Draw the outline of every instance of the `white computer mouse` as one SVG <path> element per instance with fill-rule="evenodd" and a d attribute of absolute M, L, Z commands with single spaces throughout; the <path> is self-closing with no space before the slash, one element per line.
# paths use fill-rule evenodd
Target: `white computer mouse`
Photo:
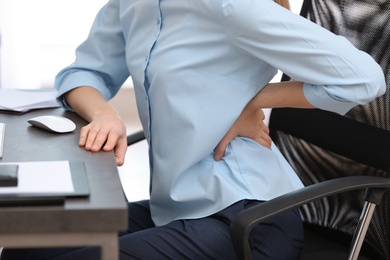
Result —
<path fill-rule="evenodd" d="M 69 119 L 61 116 L 45 115 L 44 116 L 40 116 L 29 119 L 28 122 L 29 123 L 34 126 L 45 130 L 57 133 L 66 133 L 74 131 L 76 127 L 75 123 Z"/>

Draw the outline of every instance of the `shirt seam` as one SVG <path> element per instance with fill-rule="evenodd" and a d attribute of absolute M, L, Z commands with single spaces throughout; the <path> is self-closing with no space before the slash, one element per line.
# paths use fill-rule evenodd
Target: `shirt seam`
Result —
<path fill-rule="evenodd" d="M 229 145 L 231 149 L 231 151 L 234 156 L 235 161 L 236 161 L 237 166 L 239 170 L 240 175 L 243 181 L 244 181 L 249 192 L 252 197 L 254 196 L 254 194 L 249 184 L 246 179 L 243 175 L 243 171 L 241 166 L 240 165 L 239 160 L 238 160 L 235 152 L 232 146 L 230 145 Z"/>

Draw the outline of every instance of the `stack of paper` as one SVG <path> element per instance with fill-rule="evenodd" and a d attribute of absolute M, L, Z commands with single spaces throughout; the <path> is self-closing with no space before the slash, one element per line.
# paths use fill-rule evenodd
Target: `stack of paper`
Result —
<path fill-rule="evenodd" d="M 56 91 L 50 90 L 27 90 L 5 89 L 0 89 L 0 110 L 11 112 L 22 113 L 26 112 L 33 109 L 59 107 L 58 101 L 57 103 L 56 98 Z"/>

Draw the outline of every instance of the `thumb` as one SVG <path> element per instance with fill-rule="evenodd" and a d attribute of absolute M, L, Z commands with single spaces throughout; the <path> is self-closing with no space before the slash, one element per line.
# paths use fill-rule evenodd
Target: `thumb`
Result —
<path fill-rule="evenodd" d="M 126 139 L 122 139 L 121 142 L 118 142 L 114 149 L 114 153 L 116 160 L 117 166 L 121 166 L 124 164 L 126 152 L 128 147 L 127 146 L 127 141 Z"/>
<path fill-rule="evenodd" d="M 221 140 L 215 148 L 214 151 L 214 160 L 218 161 L 221 160 L 224 155 L 226 149 L 229 144 L 234 138 L 236 135 L 232 128 L 230 129 Z"/>

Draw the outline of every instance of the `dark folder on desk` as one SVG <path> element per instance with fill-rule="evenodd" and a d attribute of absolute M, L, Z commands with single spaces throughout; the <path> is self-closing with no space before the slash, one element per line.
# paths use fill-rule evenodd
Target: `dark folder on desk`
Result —
<path fill-rule="evenodd" d="M 0 206 L 7 206 L 30 205 L 56 205 L 63 204 L 66 198 L 73 197 L 88 197 L 90 193 L 86 171 L 84 162 L 78 161 L 70 161 L 69 165 L 73 187 L 73 191 L 69 192 L 49 192 L 17 193 L 13 192 L 7 193 L 0 193 Z"/>

